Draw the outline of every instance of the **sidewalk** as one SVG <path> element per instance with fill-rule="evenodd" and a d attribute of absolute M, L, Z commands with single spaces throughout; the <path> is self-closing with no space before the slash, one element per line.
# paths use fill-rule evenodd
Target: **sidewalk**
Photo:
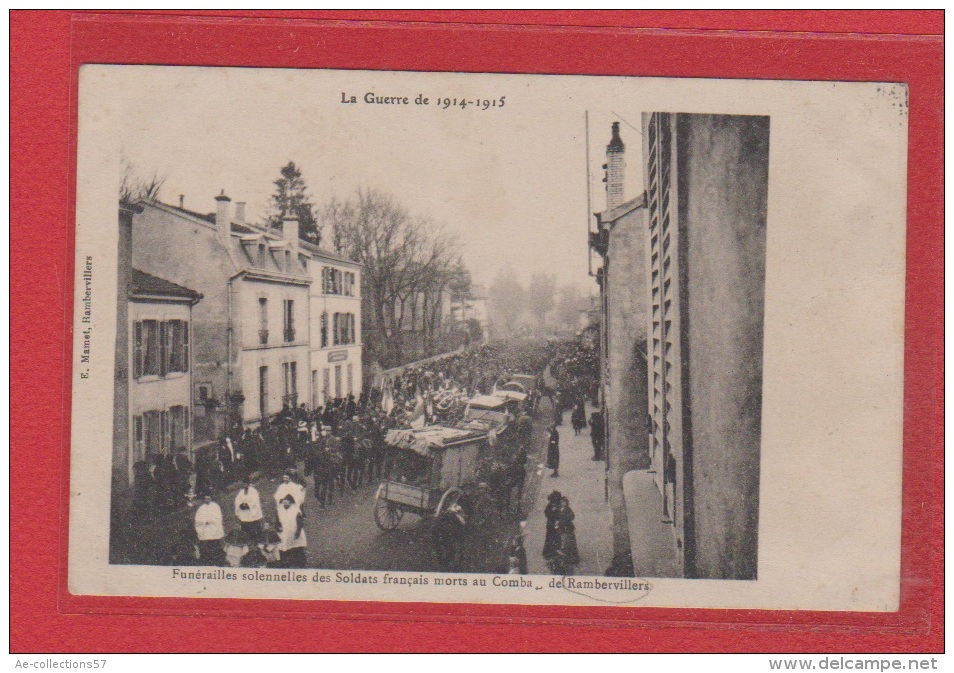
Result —
<path fill-rule="evenodd" d="M 660 503 L 660 493 L 653 479 L 653 475 L 644 469 L 626 472 L 623 479 L 623 490 L 628 518 L 634 573 L 636 577 L 682 577 L 683 571 L 677 553 L 672 526 L 663 521 Z"/>
<path fill-rule="evenodd" d="M 555 489 L 567 497 L 575 514 L 575 526 L 580 559 L 574 574 L 602 576 L 611 563 L 613 554 L 612 511 L 605 499 L 605 462 L 592 460 L 593 451 L 588 428 L 576 437 L 569 422 L 570 413 L 566 411 L 563 423 L 558 429 L 560 436 L 560 459 L 559 477 L 551 478 L 551 471 L 544 466 L 546 450 L 542 450 L 534 479 L 539 481 L 535 499 L 530 510 L 524 534 L 524 544 L 527 551 L 529 574 L 549 574 L 550 570 L 542 556 L 546 527 L 544 512 L 548 495 Z M 546 404 L 541 414 L 549 414 L 550 406 Z M 587 416 L 593 410 L 587 406 Z M 546 441 L 545 433 L 539 441 Z"/>

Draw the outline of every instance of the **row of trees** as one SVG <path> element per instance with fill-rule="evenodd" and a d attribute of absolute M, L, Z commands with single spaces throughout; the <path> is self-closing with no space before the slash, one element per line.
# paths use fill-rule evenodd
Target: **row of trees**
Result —
<path fill-rule="evenodd" d="M 574 284 L 559 285 L 552 273 L 536 273 L 525 287 L 512 267 L 503 267 L 489 286 L 488 297 L 491 328 L 495 333 L 506 333 L 520 330 L 543 334 L 566 330 L 577 331 L 580 311 L 590 308 L 590 299 Z"/>
<path fill-rule="evenodd" d="M 364 339 L 370 361 L 377 361 L 387 367 L 445 350 L 448 346 L 449 327 L 444 324 L 445 303 L 451 296 L 462 297 L 470 292 L 471 277 L 462 260 L 460 242 L 435 221 L 413 215 L 390 195 L 373 189 L 360 189 L 346 200 L 331 199 L 318 213 L 322 228 L 330 234 L 332 248 L 362 264 L 362 288 Z"/>

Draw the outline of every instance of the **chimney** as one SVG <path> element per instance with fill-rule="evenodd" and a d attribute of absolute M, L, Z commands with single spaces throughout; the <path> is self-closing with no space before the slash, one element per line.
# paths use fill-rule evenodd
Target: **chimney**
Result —
<path fill-rule="evenodd" d="M 235 207 L 235 220 L 241 223 L 245 223 L 245 212 L 246 202 L 236 202 Z"/>
<path fill-rule="evenodd" d="M 215 223 L 217 228 L 227 241 L 231 233 L 231 227 L 229 213 L 229 204 L 232 200 L 225 195 L 223 189 L 215 199 L 217 203 L 217 207 L 215 219 Z"/>
<path fill-rule="evenodd" d="M 298 244 L 299 234 L 299 219 L 297 215 L 291 214 L 287 214 L 283 216 L 282 225 L 282 238 L 291 242 L 296 245 Z"/>
<path fill-rule="evenodd" d="M 180 209 L 184 209 L 184 194 L 180 194 L 179 197 L 179 207 Z"/>
<path fill-rule="evenodd" d="M 624 173 L 625 165 L 624 156 L 625 146 L 622 141 L 619 132 L 619 122 L 612 122 L 612 138 L 607 147 L 606 179 L 607 205 L 607 211 L 616 208 L 625 201 L 624 194 Z"/>

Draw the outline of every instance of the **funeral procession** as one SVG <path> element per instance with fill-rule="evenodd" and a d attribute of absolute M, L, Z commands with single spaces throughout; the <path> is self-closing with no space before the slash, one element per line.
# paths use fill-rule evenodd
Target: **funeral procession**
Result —
<path fill-rule="evenodd" d="M 342 582 L 407 582 L 430 573 L 569 576 L 753 579 L 757 570 L 759 424 L 750 407 L 761 395 L 761 339 L 768 131 L 764 118 L 619 110 L 574 120 L 569 166 L 527 168 L 540 158 L 499 146 L 496 162 L 514 162 L 503 174 L 521 179 L 472 178 L 453 162 L 481 164 L 484 145 L 424 142 L 406 169 L 337 169 L 331 164 L 375 141 L 382 152 L 393 142 L 371 129 L 346 152 L 287 144 L 248 159 L 223 134 L 173 157 L 127 137 L 121 171 L 109 563 L 219 572 L 235 569 L 323 569 Z M 552 203 L 533 194 L 536 172 L 550 170 L 560 183 Z M 546 146 L 554 129 L 522 129 Z M 724 262 L 744 246 L 746 260 L 733 269 Z"/>

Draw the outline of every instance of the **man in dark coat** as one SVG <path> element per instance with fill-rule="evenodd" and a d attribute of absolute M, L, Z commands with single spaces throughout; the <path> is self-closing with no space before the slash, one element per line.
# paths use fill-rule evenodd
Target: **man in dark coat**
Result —
<path fill-rule="evenodd" d="M 526 413 L 521 413 L 516 422 L 518 441 L 520 446 L 523 451 L 528 452 L 530 447 L 533 429 L 533 425 L 531 417 Z"/>
<path fill-rule="evenodd" d="M 594 451 L 593 461 L 599 461 L 603 459 L 603 454 L 605 442 L 605 432 L 602 413 L 599 411 L 594 411 L 589 422 L 591 430 L 591 440 Z"/>
<path fill-rule="evenodd" d="M 547 467 L 553 470 L 551 477 L 559 477 L 558 471 L 560 460 L 559 439 L 560 441 L 559 433 L 555 424 L 550 426 L 548 438 L 547 459 Z"/>

